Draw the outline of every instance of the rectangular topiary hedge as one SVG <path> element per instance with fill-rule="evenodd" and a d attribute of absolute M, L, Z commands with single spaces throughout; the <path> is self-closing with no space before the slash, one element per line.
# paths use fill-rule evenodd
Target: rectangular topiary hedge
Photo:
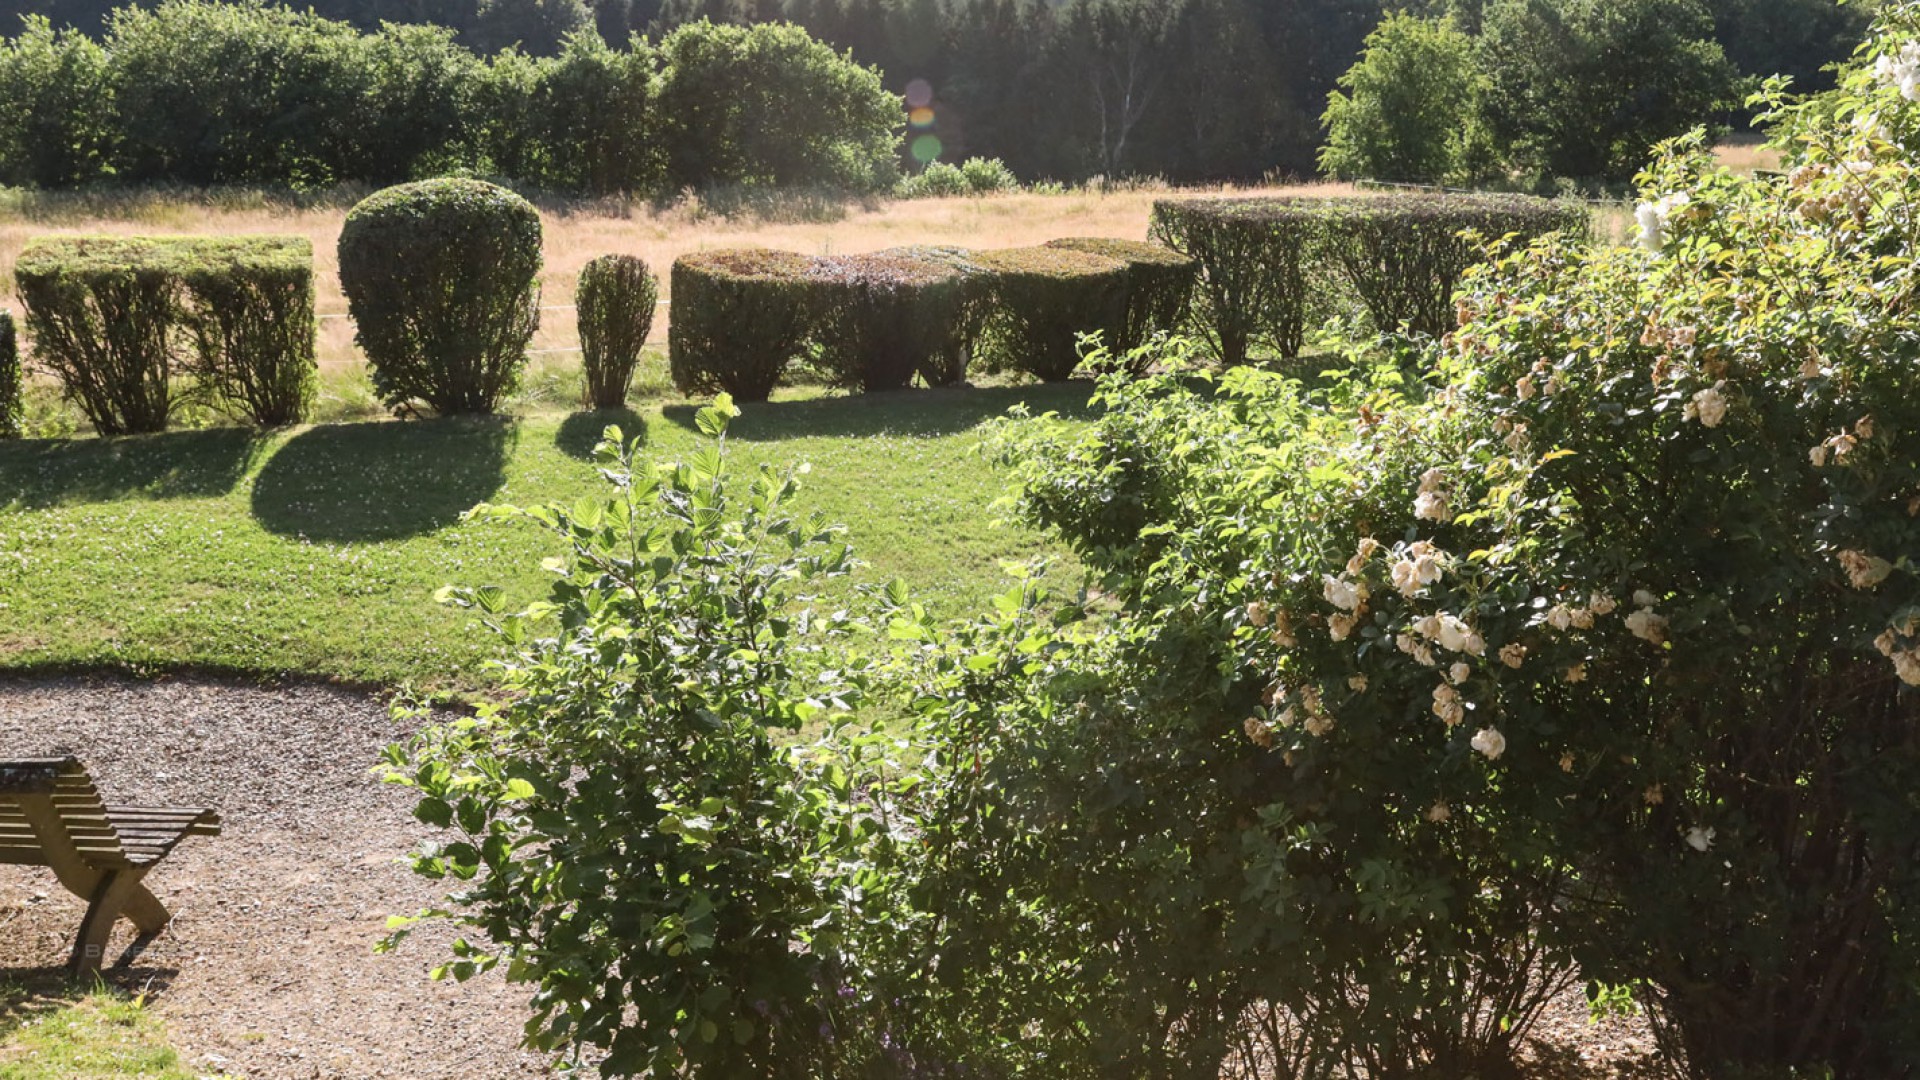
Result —
<path fill-rule="evenodd" d="M 311 242 L 298 237 L 66 237 L 35 240 L 21 252 L 14 273 L 38 365 L 55 375 L 101 435 L 164 430 L 174 407 L 174 377 L 187 374 L 218 404 L 255 423 L 270 427 L 299 421 L 305 414 L 315 383 L 313 278 Z"/>
<path fill-rule="evenodd" d="M 14 322 L 11 313 L 0 310 L 0 439 L 19 438 L 23 432 L 23 374 L 19 360 Z"/>

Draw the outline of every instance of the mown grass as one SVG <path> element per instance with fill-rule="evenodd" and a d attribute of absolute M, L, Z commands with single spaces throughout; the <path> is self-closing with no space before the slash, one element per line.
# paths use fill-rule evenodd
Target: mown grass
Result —
<path fill-rule="evenodd" d="M 0 444 L 0 671 L 116 669 L 331 677 L 355 683 L 460 690 L 483 686 L 482 662 L 498 648 L 465 615 L 433 604 L 431 594 L 444 583 L 499 584 L 518 600 L 534 599 L 546 586 L 539 564 L 557 545 L 532 527 L 462 523 L 459 515 L 476 502 L 571 502 L 602 489 L 588 454 L 608 421 L 645 436 L 651 457 L 668 461 L 695 447 L 692 403 L 658 401 L 615 415 L 540 413 L 513 418 L 327 423 L 269 435 L 222 427 L 141 437 L 26 440 Z M 1005 587 L 1000 563 L 1049 553 L 1036 535 L 991 525 L 1004 480 L 980 452 L 980 426 L 1018 403 L 1071 414 L 1084 409 L 1089 386 L 915 390 L 859 397 L 798 397 L 747 408 L 731 432 L 731 452 L 738 461 L 810 462 L 805 504 L 848 526 L 868 582 L 901 577 L 935 610 L 959 614 Z"/>
<path fill-rule="evenodd" d="M 55 993 L 35 992 L 13 984 L 0 983 L 0 1080 L 101 1080 L 105 1078 L 140 1077 L 149 1080 L 195 1080 L 196 1075 L 182 1066 L 176 1053 L 167 1045 L 162 1024 L 137 1001 L 106 988 Z"/>

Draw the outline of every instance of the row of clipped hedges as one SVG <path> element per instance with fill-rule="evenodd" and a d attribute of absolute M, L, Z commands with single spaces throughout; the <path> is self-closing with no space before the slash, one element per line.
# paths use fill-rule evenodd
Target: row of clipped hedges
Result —
<path fill-rule="evenodd" d="M 176 375 L 188 375 L 192 391 L 239 418 L 265 427 L 299 423 L 310 405 L 316 383 L 312 244 L 294 236 L 151 238 L 84 237 L 43 239 L 29 244 L 16 262 L 15 277 L 38 365 L 57 377 L 97 430 L 106 435 L 164 430 L 177 403 Z M 1 408 L 14 391 L 0 391 Z"/>
<path fill-rule="evenodd" d="M 18 438 L 22 434 L 23 414 L 22 400 L 23 378 L 17 350 L 15 326 L 11 313 L 0 310 L 0 438 Z"/>
<path fill-rule="evenodd" d="M 1406 330 L 1438 337 L 1454 329 L 1453 291 L 1466 269 L 1484 259 L 1484 245 L 1463 233 L 1494 241 L 1511 234 L 1524 242 L 1556 231 L 1585 235 L 1590 221 L 1584 205 L 1524 196 L 1419 194 L 1381 197 L 1164 200 L 1154 204 L 1153 236 L 1199 263 L 1201 271 L 1195 326 L 1224 363 L 1242 363 L 1257 346 L 1290 358 L 1300 352 L 1313 314 L 1344 305 L 1358 305 L 1380 331 Z"/>
<path fill-rule="evenodd" d="M 1068 378 L 1081 363 L 1079 336 L 1098 333 L 1113 355 L 1124 356 L 1157 331 L 1176 328 L 1186 310 L 1196 274 L 1194 262 L 1159 245 L 1118 240 L 1066 239 L 1040 247 L 977 252 L 957 248 L 909 247 L 862 255 L 814 257 L 759 249 L 721 250 L 683 256 L 673 266 L 674 315 L 669 328 L 673 379 L 683 393 L 725 392 L 745 401 L 765 400 L 795 359 L 805 355 L 836 385 L 873 391 L 903 388 L 917 376 L 933 387 L 959 383 L 976 360 L 989 370 L 1017 370 L 1049 382 Z"/>

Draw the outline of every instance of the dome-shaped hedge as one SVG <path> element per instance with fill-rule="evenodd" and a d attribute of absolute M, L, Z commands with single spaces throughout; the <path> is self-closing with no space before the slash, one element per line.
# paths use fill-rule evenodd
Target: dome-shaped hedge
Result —
<path fill-rule="evenodd" d="M 542 231 L 538 212 L 522 198 L 503 188 L 476 180 L 438 179 L 387 188 L 365 199 L 348 214 L 339 241 L 340 276 L 377 392 L 387 406 L 401 412 L 422 401 L 438 413 L 490 413 L 515 385 L 537 324 Z"/>
<path fill-rule="evenodd" d="M 993 276 L 996 304 L 987 336 L 997 364 L 1023 371 L 1045 381 L 1066 380 L 1080 364 L 1079 334 L 1098 333 L 1109 343 L 1119 337 L 1124 318 L 1128 283 L 1128 264 L 1103 255 L 1051 247 L 1037 247 L 977 252 L 971 260 Z"/>
<path fill-rule="evenodd" d="M 724 391 L 740 401 L 766 401 L 789 361 L 807 343 L 813 327 L 813 312 L 806 277 L 813 260 L 795 253 L 758 249 L 729 249 L 688 254 L 677 259 L 672 268 L 669 331 L 670 362 L 675 386 L 685 394 L 710 394 Z"/>

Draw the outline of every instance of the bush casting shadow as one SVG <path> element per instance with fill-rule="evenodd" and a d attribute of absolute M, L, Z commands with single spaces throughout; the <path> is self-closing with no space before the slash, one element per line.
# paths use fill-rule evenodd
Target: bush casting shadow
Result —
<path fill-rule="evenodd" d="M 462 512 L 491 497 L 500 488 L 517 428 L 512 420 L 488 417 L 318 426 L 291 439 L 270 458 L 252 485 L 252 514 L 270 533 L 333 542 L 364 542 L 394 540 L 428 533 L 455 523 Z"/>
<path fill-rule="evenodd" d="M 257 433 L 243 427 L 110 438 L 0 441 L 0 508 L 41 509 L 62 505 L 133 499 L 212 498 L 232 492 L 265 443 Z"/>
<path fill-rule="evenodd" d="M 728 428 L 729 439 L 754 442 L 810 437 L 861 437 L 883 435 L 934 437 L 960 433 L 1006 414 L 1013 406 L 1024 404 L 1035 413 L 1056 412 L 1073 419 L 1092 415 L 1088 399 L 1096 389 L 1093 381 L 1074 381 L 1056 384 L 985 388 L 969 387 L 914 389 L 839 397 L 742 405 L 742 415 Z M 663 408 L 663 415 L 678 426 L 694 431 L 698 405 L 676 405 Z"/>
<path fill-rule="evenodd" d="M 576 412 L 567 416 L 560 425 L 555 438 L 555 447 L 569 456 L 583 461 L 591 460 L 594 448 L 599 442 L 606 427 L 612 425 L 620 427 L 626 440 L 640 439 L 643 445 L 647 442 L 648 428 L 646 419 L 631 409 L 622 408 Z"/>

